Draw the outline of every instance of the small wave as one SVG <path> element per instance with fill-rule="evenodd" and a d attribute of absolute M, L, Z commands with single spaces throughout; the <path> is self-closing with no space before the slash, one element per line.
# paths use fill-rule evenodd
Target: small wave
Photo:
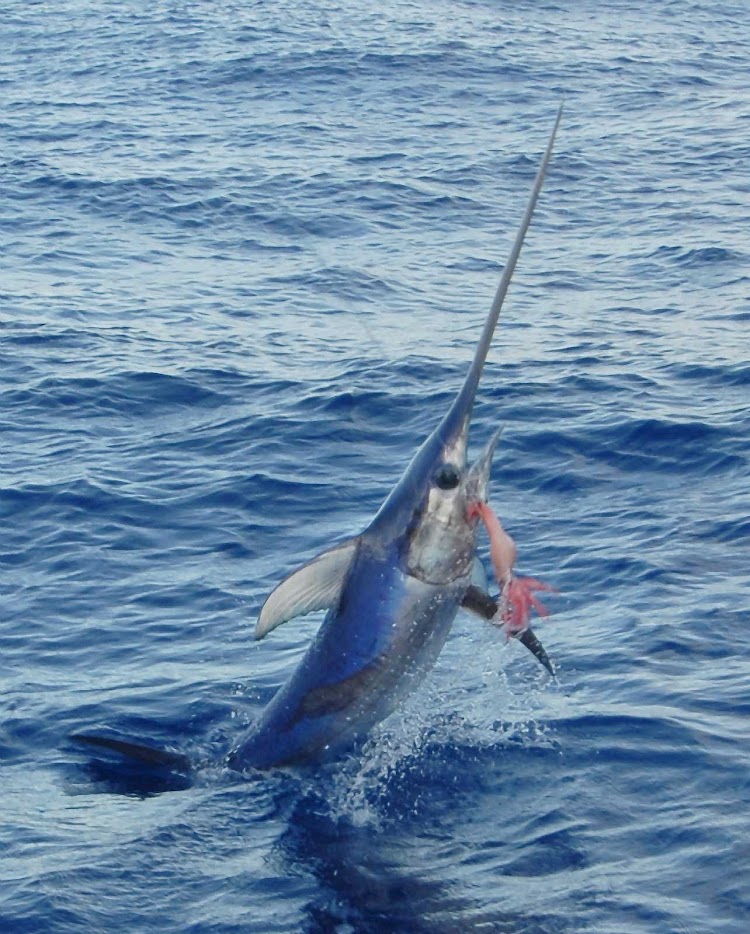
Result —
<path fill-rule="evenodd" d="M 742 515 L 715 521 L 710 523 L 702 522 L 696 524 L 695 531 L 701 538 L 726 543 L 741 543 L 746 544 L 750 542 L 750 516 Z"/>
<path fill-rule="evenodd" d="M 212 408 L 224 404 L 228 399 L 221 393 L 207 388 L 196 379 L 151 371 L 119 373 L 108 377 L 49 377 L 41 380 L 30 388 L 5 391 L 2 395 L 5 405 L 47 411 L 72 410 L 78 417 L 117 414 L 132 416 L 155 415 L 167 409 L 190 407 Z"/>
<path fill-rule="evenodd" d="M 743 261 L 743 256 L 729 249 L 717 246 L 710 246 L 698 248 L 690 248 L 674 246 L 662 246 L 647 256 L 649 258 L 667 259 L 676 265 L 688 267 L 698 267 L 706 265 L 715 265 L 732 262 L 738 263 Z"/>
<path fill-rule="evenodd" d="M 692 362 L 674 365 L 671 370 L 675 377 L 685 380 L 702 382 L 708 384 L 728 386 L 743 386 L 750 385 L 750 364 L 709 365 Z"/>

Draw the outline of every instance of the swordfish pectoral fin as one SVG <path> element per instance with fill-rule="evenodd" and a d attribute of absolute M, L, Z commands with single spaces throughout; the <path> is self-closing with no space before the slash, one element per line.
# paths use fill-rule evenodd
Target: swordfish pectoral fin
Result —
<path fill-rule="evenodd" d="M 467 589 L 462 602 L 462 607 L 481 617 L 486 620 L 491 621 L 495 616 L 498 610 L 498 602 L 484 590 L 472 584 Z M 516 637 L 527 648 L 551 675 L 555 676 L 554 667 L 541 642 L 531 628 L 527 627 Z"/>
<path fill-rule="evenodd" d="M 496 613 L 498 608 L 498 602 L 488 593 L 483 588 L 472 583 L 467 589 L 462 601 L 462 607 L 479 616 L 486 620 L 492 620 Z"/>
<path fill-rule="evenodd" d="M 255 639 L 259 640 L 281 624 L 295 617 L 319 610 L 330 608 L 338 603 L 345 582 L 359 545 L 359 537 L 348 540 L 322 553 L 284 579 L 269 596 L 261 610 L 255 630 Z"/>
<path fill-rule="evenodd" d="M 529 650 L 546 669 L 550 675 L 555 676 L 555 669 L 546 652 L 542 644 L 530 627 L 526 627 L 517 637 L 520 642 Z"/>

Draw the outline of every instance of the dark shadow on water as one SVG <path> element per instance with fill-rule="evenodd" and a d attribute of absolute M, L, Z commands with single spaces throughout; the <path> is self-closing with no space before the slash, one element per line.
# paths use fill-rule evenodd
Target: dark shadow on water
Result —
<path fill-rule="evenodd" d="M 560 918 L 506 911 L 498 904 L 487 904 L 487 890 L 477 900 L 466 894 L 472 887 L 461 883 L 460 868 L 447 861 L 436 869 L 429 855 L 431 829 L 423 820 L 390 818 L 380 826 L 355 826 L 349 820 L 328 816 L 325 802 L 316 795 L 307 795 L 298 802 L 289 818 L 288 826 L 279 842 L 279 855 L 289 871 L 310 873 L 317 880 L 319 892 L 306 908 L 305 934 L 325 934 L 338 931 L 366 934 L 463 934 L 467 932 L 509 934 L 557 934 L 568 928 Z M 447 832 L 441 828 L 439 835 L 444 841 Z"/>
<path fill-rule="evenodd" d="M 132 765 L 107 761 L 96 756 L 79 767 L 79 773 L 85 782 L 76 784 L 76 793 L 95 793 L 116 794 L 143 799 L 168 792 L 183 791 L 192 786 L 191 776 L 156 768 L 150 769 L 140 765 Z M 73 790 L 68 783 L 68 790 Z"/>
<path fill-rule="evenodd" d="M 82 762 L 72 766 L 73 771 L 67 782 L 68 792 L 74 794 L 117 794 L 131 797 L 146 798 L 168 792 L 181 791 L 191 787 L 193 780 L 191 767 L 186 757 L 161 750 L 150 746 L 103 735 L 93 736 L 79 735 L 69 737 L 69 747 Z"/>
<path fill-rule="evenodd" d="M 506 894 L 519 884 L 511 861 L 499 869 L 495 885 L 484 876 L 475 877 L 471 866 L 483 839 L 462 839 L 473 824 L 464 818 L 480 805 L 488 782 L 494 783 L 495 754 L 436 743 L 401 761 L 385 778 L 381 775 L 368 790 L 372 814 L 339 816 L 329 803 L 340 798 L 342 773 L 347 774 L 345 762 L 284 775 L 256 773 L 253 778 L 271 790 L 284 826 L 275 848 L 284 875 L 313 877 L 315 893 L 304 908 L 303 934 L 472 934 L 562 934 L 571 928 L 564 917 L 529 911 L 506 910 Z M 194 782 L 190 768 L 176 768 L 186 757 L 166 749 L 100 733 L 70 745 L 80 761 L 67 776 L 70 794 L 109 793 L 141 798 L 188 789 Z M 537 858 L 549 857 L 549 846 L 539 840 Z M 519 780 L 519 769 L 513 769 L 514 781 Z M 536 761 L 527 763 L 528 768 L 540 766 Z"/>

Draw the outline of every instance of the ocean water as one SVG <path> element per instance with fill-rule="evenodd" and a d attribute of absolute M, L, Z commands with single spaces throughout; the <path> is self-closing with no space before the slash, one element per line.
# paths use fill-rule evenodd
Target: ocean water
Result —
<path fill-rule="evenodd" d="M 750 36 L 739 0 L 592 3 L 588 0 L 275 2 L 8 2 L 0 19 L 2 206 L 0 210 L 0 929 L 4 932 L 262 932 L 535 932 L 746 932 L 750 927 L 750 547 Z M 475 451 L 502 424 L 491 500 L 519 545 L 519 568 L 560 588 L 538 632 L 559 670 L 553 681 L 520 646 L 482 622 L 461 614 L 432 677 L 363 747 L 325 767 L 238 776 L 222 761 L 302 655 L 319 618 L 291 622 L 259 644 L 251 638 L 259 606 L 278 580 L 329 542 L 361 530 L 448 405 L 466 370 L 560 100 L 566 108 L 553 162 L 481 383 L 472 436 Z M 188 753 L 197 765 L 191 781 L 146 776 L 76 751 L 67 736 L 104 727 Z"/>

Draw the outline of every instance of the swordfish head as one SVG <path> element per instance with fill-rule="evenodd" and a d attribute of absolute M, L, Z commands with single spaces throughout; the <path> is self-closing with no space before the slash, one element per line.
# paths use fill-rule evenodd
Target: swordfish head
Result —
<path fill-rule="evenodd" d="M 493 455 L 499 432 L 493 435 L 482 454 L 472 466 L 468 465 L 467 454 L 474 388 L 467 402 L 465 396 L 466 383 L 440 424 L 422 445 L 367 531 L 388 540 L 398 542 L 401 561 L 408 574 L 430 584 L 447 584 L 470 574 L 476 551 L 476 521 L 469 513 L 470 504 L 486 497 Z"/>
<path fill-rule="evenodd" d="M 467 466 L 468 438 L 475 396 L 499 316 L 547 170 L 562 112 L 562 106 L 559 111 L 522 220 L 467 375 L 452 405 L 437 427 L 425 441 L 365 533 L 371 542 L 398 542 L 401 559 L 407 573 L 428 583 L 446 584 L 468 575 L 475 555 L 476 520 L 469 517 L 470 502 L 485 499 L 494 448 L 499 433 L 495 434 L 478 460 L 471 468 Z"/>

